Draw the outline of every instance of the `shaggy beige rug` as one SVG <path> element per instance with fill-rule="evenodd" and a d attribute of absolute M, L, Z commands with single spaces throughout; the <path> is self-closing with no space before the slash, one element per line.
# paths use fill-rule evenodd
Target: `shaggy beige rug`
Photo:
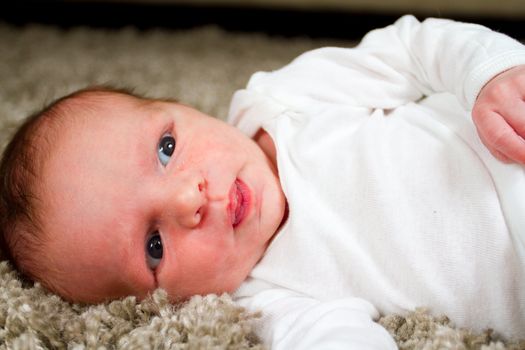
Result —
<path fill-rule="evenodd" d="M 153 30 L 140 32 L 132 28 L 109 31 L 80 28 L 64 31 L 52 27 L 32 26 L 21 28 L 0 24 L 0 138 L 3 147 L 16 126 L 22 119 L 54 98 L 91 84 L 110 84 L 122 87 L 135 87 L 137 92 L 153 97 L 172 97 L 220 118 L 225 118 L 231 93 L 243 86 L 254 71 L 275 69 L 305 50 L 324 45 L 350 45 L 354 43 L 302 38 L 289 39 L 253 34 L 232 34 L 210 27 L 186 31 Z M 228 295 L 195 297 L 183 305 L 170 305 L 162 291 L 157 291 L 147 300 L 139 303 L 132 297 L 110 303 L 92 306 L 69 304 L 31 283 L 23 283 L 7 262 L 0 262 L 0 349 L 231 349 L 262 348 L 252 331 L 253 316 L 234 305 Z M 490 331 L 478 334 L 456 328 L 443 316 L 434 317 L 421 308 L 408 315 L 385 315 L 380 321 L 392 334 L 401 349 L 525 349 L 525 342 L 504 342 Z"/>

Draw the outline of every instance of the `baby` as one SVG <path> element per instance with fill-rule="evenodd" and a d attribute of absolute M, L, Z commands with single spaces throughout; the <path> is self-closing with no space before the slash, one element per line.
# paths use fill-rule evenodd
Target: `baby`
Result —
<path fill-rule="evenodd" d="M 370 32 L 356 48 L 324 48 L 305 53 L 279 71 L 254 74 L 246 88 L 233 95 L 228 124 L 174 101 L 146 99 L 125 91 L 100 88 L 82 90 L 62 98 L 27 120 L 5 150 L 0 170 L 2 178 L 1 199 L 3 249 L 22 272 L 69 300 L 95 303 L 132 294 L 142 299 L 157 288 L 164 288 L 174 302 L 198 294 L 231 292 L 241 306 L 264 312 L 257 329 L 263 340 L 274 349 L 323 348 L 389 349 L 397 347 L 387 331 L 373 321 L 382 313 L 403 312 L 425 305 L 435 314 L 446 313 L 457 325 L 478 330 L 489 327 L 507 337 L 525 337 L 525 46 L 510 38 L 477 25 L 432 18 L 421 23 L 407 15 L 390 26 Z"/>

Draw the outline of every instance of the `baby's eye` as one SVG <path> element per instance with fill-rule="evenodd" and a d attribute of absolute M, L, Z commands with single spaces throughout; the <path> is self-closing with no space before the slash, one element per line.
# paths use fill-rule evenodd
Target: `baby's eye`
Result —
<path fill-rule="evenodd" d="M 145 249 L 146 251 L 146 260 L 148 265 L 150 269 L 154 270 L 160 263 L 162 259 L 163 253 L 163 247 L 161 238 L 159 233 L 155 232 L 147 240 Z"/>
<path fill-rule="evenodd" d="M 176 143 L 175 138 L 170 134 L 164 134 L 161 138 L 159 143 L 158 146 L 158 156 L 161 163 L 165 166 L 166 166 L 174 152 Z"/>

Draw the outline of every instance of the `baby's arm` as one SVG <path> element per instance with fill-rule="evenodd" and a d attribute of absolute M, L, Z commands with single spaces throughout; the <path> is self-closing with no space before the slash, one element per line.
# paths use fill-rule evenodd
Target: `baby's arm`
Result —
<path fill-rule="evenodd" d="M 510 69 L 498 75 L 487 83 L 481 91 L 474 105 L 472 112 L 472 117 L 482 141 L 494 156 L 507 163 L 515 162 L 525 164 L 525 64 Z"/>
<path fill-rule="evenodd" d="M 287 349 L 346 349 L 379 350 L 396 349 L 397 347 L 394 341 L 387 331 L 373 320 L 378 314 L 374 307 L 367 301 L 357 298 L 345 298 L 336 300 L 321 302 L 310 297 L 301 295 L 285 289 L 270 289 L 258 293 L 251 297 L 242 298 L 237 302 L 251 310 L 262 310 L 263 315 L 257 328 L 258 333 L 263 339 L 264 343 L 274 350 Z"/>
<path fill-rule="evenodd" d="M 496 75 L 508 69 L 525 63 L 525 46 L 516 40 L 479 25 L 432 18 L 419 22 L 414 16 L 404 16 L 392 25 L 369 32 L 356 48 L 340 48 L 328 47 L 310 51 L 301 55 L 285 67 L 273 72 L 259 72 L 253 75 L 246 90 L 238 92 L 232 102 L 231 116 L 238 115 L 253 103 L 250 97 L 259 102 L 262 97 L 267 99 L 266 115 L 278 113 L 281 109 L 306 110 L 311 113 L 313 108 L 322 108 L 322 104 L 350 105 L 356 107 L 392 109 L 434 93 L 447 92 L 454 94 L 465 109 L 470 111 L 482 87 Z"/>

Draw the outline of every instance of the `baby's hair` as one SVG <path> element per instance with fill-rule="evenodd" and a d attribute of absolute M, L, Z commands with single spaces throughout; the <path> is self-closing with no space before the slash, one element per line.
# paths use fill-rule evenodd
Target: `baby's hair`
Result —
<path fill-rule="evenodd" d="M 131 90 L 101 86 L 97 86 L 76 91 L 54 101 L 39 111 L 31 115 L 22 123 L 5 148 L 0 164 L 0 252 L 2 260 L 8 260 L 13 266 L 17 268 L 24 278 L 42 281 L 49 289 L 55 289 L 45 277 L 50 273 L 58 277 L 59 272 L 46 270 L 46 264 L 39 260 L 45 255 L 43 244 L 47 238 L 42 226 L 41 210 L 44 204 L 40 202 L 39 191 L 40 174 L 47 159 L 53 147 L 53 142 L 59 131 L 59 127 L 68 119 L 73 118 L 76 114 L 72 109 L 80 107 L 89 110 L 92 105 L 89 98 L 111 94 L 121 94 L 130 95 L 141 98 Z"/>

